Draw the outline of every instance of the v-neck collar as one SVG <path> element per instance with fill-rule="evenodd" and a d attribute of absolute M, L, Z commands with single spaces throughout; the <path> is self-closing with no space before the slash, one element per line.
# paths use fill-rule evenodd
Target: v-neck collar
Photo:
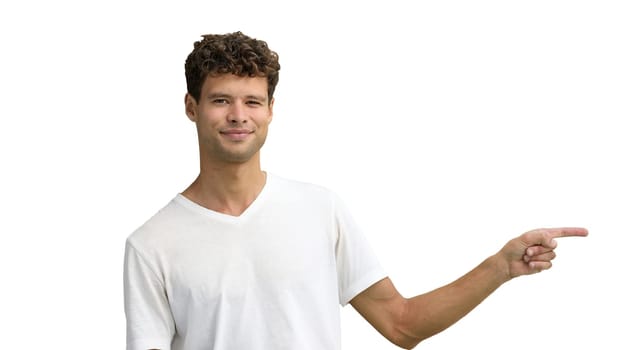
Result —
<path fill-rule="evenodd" d="M 207 216 L 211 218 L 232 223 L 244 221 L 262 206 L 263 203 L 271 186 L 271 174 L 266 171 L 266 179 L 265 184 L 257 196 L 243 212 L 238 216 L 223 213 L 207 208 L 191 200 L 179 192 L 174 199 L 174 201 L 188 209 L 193 211 L 201 215 Z"/>

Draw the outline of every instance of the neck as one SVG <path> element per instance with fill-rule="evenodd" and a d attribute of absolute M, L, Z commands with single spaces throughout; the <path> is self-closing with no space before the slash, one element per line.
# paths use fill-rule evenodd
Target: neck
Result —
<path fill-rule="evenodd" d="M 229 164 L 214 166 L 202 164 L 200 173 L 193 183 L 182 193 L 184 196 L 202 206 L 221 213 L 236 216 L 241 215 L 252 203 L 257 197 L 263 188 L 266 182 L 266 173 L 262 171 L 258 162 L 249 162 L 251 163 L 233 164 Z"/>

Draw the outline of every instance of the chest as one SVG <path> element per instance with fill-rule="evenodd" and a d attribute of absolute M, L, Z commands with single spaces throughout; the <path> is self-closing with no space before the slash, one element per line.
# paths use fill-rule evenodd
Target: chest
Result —
<path fill-rule="evenodd" d="M 336 280 L 334 245 L 328 225 L 318 221 L 309 221 L 305 225 L 282 218 L 277 221 L 266 219 L 249 225 L 236 227 L 208 227 L 180 234 L 180 239 L 168 252 L 164 277 L 169 297 L 173 304 L 178 300 L 192 300 L 204 305 L 212 305 L 223 302 L 241 304 L 249 300 L 277 298 L 284 293 L 309 290 Z"/>

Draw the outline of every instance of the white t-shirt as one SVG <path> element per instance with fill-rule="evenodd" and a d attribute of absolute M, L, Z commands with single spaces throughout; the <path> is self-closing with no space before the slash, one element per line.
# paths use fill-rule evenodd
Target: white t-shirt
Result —
<path fill-rule="evenodd" d="M 340 304 L 345 305 L 356 295 L 386 276 L 364 237 L 337 196 L 331 191 L 319 186 L 287 180 L 268 173 L 266 184 L 258 197 L 242 215 L 236 217 L 206 209 L 180 194 L 127 238 L 124 273 L 125 310 L 127 321 L 127 350 L 161 349 L 166 350 L 245 350 L 260 349 L 335 350 L 340 348 Z"/>

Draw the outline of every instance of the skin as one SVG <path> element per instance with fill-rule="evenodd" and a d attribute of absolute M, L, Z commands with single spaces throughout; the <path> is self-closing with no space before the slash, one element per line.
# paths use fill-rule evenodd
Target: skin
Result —
<path fill-rule="evenodd" d="M 185 110 L 188 118 L 196 124 L 198 137 L 200 158 L 200 173 L 196 180 L 182 193 L 188 198 L 209 209 L 234 216 L 240 216 L 259 194 L 265 184 L 266 176 L 260 167 L 260 150 L 266 139 L 269 125 L 272 119 L 274 99 L 268 100 L 267 79 L 260 77 L 241 77 L 229 74 L 214 77 L 208 76 L 202 87 L 200 100 L 196 101 L 190 94 L 185 95 Z"/>
<path fill-rule="evenodd" d="M 274 99 L 268 100 L 267 79 L 259 77 L 241 77 L 229 74 L 208 77 L 204 83 L 199 102 L 189 95 L 185 95 L 185 108 L 188 118 L 196 123 L 200 154 L 200 175 L 183 193 L 189 199 L 209 209 L 233 216 L 240 216 L 259 194 L 265 184 L 266 176 L 260 166 L 260 150 L 266 139 L 269 125 L 272 119 Z M 358 295 L 351 301 L 351 305 L 374 327 L 390 341 L 403 348 L 409 349 L 452 325 L 472 310 L 501 285 L 516 277 L 533 274 L 551 268 L 557 244 L 555 238 L 587 235 L 587 230 L 580 228 L 549 228 L 530 231 L 509 241 L 501 250 L 455 281 L 430 292 L 410 298 L 403 298 L 389 278 L 381 280 Z"/>
<path fill-rule="evenodd" d="M 537 273 L 552 267 L 551 261 L 555 258 L 556 238 L 574 236 L 587 236 L 588 232 L 583 228 L 549 228 L 529 231 L 511 240 L 497 253 L 454 282 L 427 293 L 410 298 L 405 298 L 400 295 L 389 278 L 381 280 L 358 295 L 349 303 L 384 336 L 393 343 L 405 349 L 411 349 L 424 340 L 446 329 L 467 314 L 504 283 L 516 277 Z"/>

